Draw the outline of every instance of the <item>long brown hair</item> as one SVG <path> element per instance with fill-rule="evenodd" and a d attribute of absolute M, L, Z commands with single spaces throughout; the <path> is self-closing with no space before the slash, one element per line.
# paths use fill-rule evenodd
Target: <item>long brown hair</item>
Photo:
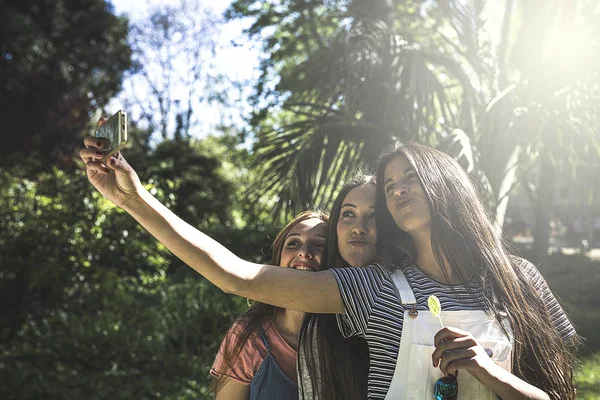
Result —
<path fill-rule="evenodd" d="M 523 267 L 527 261 L 509 254 L 502 240 L 497 236 L 481 202 L 467 174 L 453 158 L 438 150 L 414 142 L 393 149 L 382 156 L 378 164 L 377 179 L 379 183 L 376 194 L 376 223 L 378 231 L 378 247 L 387 266 L 399 265 L 416 258 L 416 249 L 409 234 L 399 229 L 387 208 L 383 186 L 385 167 L 395 157 L 404 156 L 417 174 L 428 201 L 431 213 L 431 239 L 434 255 L 445 276 L 450 269 L 455 272 L 463 284 L 474 275 L 486 292 L 486 306 L 500 322 L 500 310 L 506 311 L 514 333 L 515 341 L 513 363 L 514 375 L 547 392 L 554 399 L 573 399 L 575 395 L 573 368 L 575 361 L 575 349 L 579 342 L 578 336 L 574 335 L 566 344 L 552 327 L 552 320 L 542 298 L 529 280 Z M 492 291 L 499 304 L 494 303 Z"/>
<path fill-rule="evenodd" d="M 223 360 L 227 369 L 232 369 L 238 360 L 241 350 L 251 334 L 256 334 L 265 323 L 269 326 L 273 323 L 277 313 L 282 308 L 258 302 L 254 302 L 250 308 L 236 319 L 235 323 L 240 326 L 240 334 L 233 337 L 226 336 L 224 340 L 234 340 L 233 346 L 224 345 L 223 348 L 228 349 L 223 355 Z M 273 242 L 272 251 L 271 265 L 279 265 L 281 260 L 281 255 L 286 238 L 295 225 L 306 220 L 317 218 L 326 223 L 329 221 L 329 215 L 320 211 L 305 211 L 299 214 L 280 231 Z M 219 391 L 226 382 L 227 376 L 222 374 L 217 377 L 212 378 L 209 390 L 215 393 Z"/>
<path fill-rule="evenodd" d="M 367 398 L 367 382 L 369 363 L 369 355 L 368 346 L 364 338 L 354 337 L 345 339 L 340 333 L 335 315 L 328 314 L 306 314 L 300 332 L 300 350 L 305 354 L 307 372 L 311 382 L 311 388 L 314 398 L 321 400 L 354 399 L 358 400 Z M 324 268 L 348 267 L 349 265 L 340 255 L 338 246 L 337 229 L 337 224 L 344 199 L 351 190 L 357 187 L 365 185 L 371 185 L 375 187 L 374 177 L 359 172 L 355 177 L 344 185 L 335 200 L 331 211 L 326 250 L 321 262 Z M 299 386 L 302 399 L 306 389 L 301 381 Z"/>

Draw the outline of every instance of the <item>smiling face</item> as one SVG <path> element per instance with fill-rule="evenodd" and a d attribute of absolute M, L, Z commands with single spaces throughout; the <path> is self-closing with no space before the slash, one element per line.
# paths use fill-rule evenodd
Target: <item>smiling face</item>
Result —
<path fill-rule="evenodd" d="M 351 266 L 363 266 L 367 265 L 375 260 L 377 254 L 375 250 L 376 237 L 375 216 L 375 199 L 376 189 L 374 185 L 362 185 L 350 190 L 343 201 L 338 221 L 336 226 L 338 242 L 338 247 L 341 257 Z"/>
<path fill-rule="evenodd" d="M 290 230 L 285 239 L 281 253 L 279 265 L 283 267 L 292 268 L 300 270 L 317 271 L 321 269 L 321 259 L 326 240 L 327 228 L 327 224 L 318 218 L 310 218 L 299 222 Z"/>
<path fill-rule="evenodd" d="M 383 184 L 387 208 L 398 227 L 404 231 L 410 233 L 415 233 L 419 231 L 430 231 L 431 214 L 429 204 L 420 182 L 419 178 L 407 159 L 402 155 L 398 155 L 391 160 L 385 167 Z"/>

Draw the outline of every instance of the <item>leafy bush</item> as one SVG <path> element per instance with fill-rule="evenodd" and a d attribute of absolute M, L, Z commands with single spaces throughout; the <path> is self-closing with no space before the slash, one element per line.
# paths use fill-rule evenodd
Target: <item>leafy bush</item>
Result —
<path fill-rule="evenodd" d="M 553 292 L 560 301 L 568 314 L 580 335 L 584 337 L 586 347 L 585 351 L 591 351 L 600 350 L 600 338 L 598 334 L 600 330 L 600 297 L 597 290 L 600 285 L 600 262 L 592 260 L 584 255 L 573 255 L 553 254 L 541 263 L 539 268 Z"/>
<path fill-rule="evenodd" d="M 81 171 L 67 172 L 56 169 L 31 179 L 22 179 L 16 171 L 0 171 L 0 371 L 0 399 L 27 399 L 154 398 L 191 399 L 206 398 L 210 368 L 222 336 L 235 317 L 247 307 L 244 299 L 226 295 L 189 268 L 177 268 L 180 263 L 128 215 L 105 200 L 89 184 Z M 269 244 L 267 231 L 246 229 L 216 225 L 220 227 L 213 233 L 239 254 L 260 260 Z M 226 219 L 233 200 L 227 192 L 233 186 L 225 181 L 213 195 L 212 208 L 202 209 L 197 206 L 189 216 L 192 224 L 201 225 L 216 218 Z M 166 190 L 153 184 L 148 188 L 161 200 L 175 209 L 182 200 L 177 195 L 180 178 L 174 175 L 161 181 Z M 207 157 L 204 175 L 214 181 L 220 179 L 215 170 L 220 165 Z"/>
<path fill-rule="evenodd" d="M 600 394 L 600 353 L 596 353 L 590 355 L 583 360 L 582 360 L 581 364 L 576 373 L 576 377 L 578 389 L 578 399 L 585 400 L 597 400 Z"/>

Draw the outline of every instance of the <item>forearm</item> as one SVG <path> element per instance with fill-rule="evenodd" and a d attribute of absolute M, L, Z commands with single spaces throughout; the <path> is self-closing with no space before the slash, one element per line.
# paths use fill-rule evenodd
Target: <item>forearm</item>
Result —
<path fill-rule="evenodd" d="M 498 366 L 491 371 L 487 371 L 476 377 L 481 383 L 490 388 L 503 400 L 515 400 L 519 399 L 538 400 L 550 400 L 549 395 L 540 389 L 524 381 L 513 374 Z"/>
<path fill-rule="evenodd" d="M 124 209 L 158 240 L 180 259 L 225 292 L 235 294 L 281 307 L 305 312 L 338 313 L 344 312 L 340 294 L 332 274 L 328 272 L 309 272 L 252 263 L 241 259 L 219 243 L 182 220 L 144 189 L 134 199 L 123 205 Z"/>
<path fill-rule="evenodd" d="M 241 259 L 219 243 L 190 225 L 176 215 L 144 189 L 138 196 L 124 205 L 123 209 L 139 222 L 143 227 L 175 255 L 214 284 L 224 291 L 229 293 L 233 292 L 234 288 L 242 286 L 241 281 L 248 280 L 260 272 L 261 266 Z"/>

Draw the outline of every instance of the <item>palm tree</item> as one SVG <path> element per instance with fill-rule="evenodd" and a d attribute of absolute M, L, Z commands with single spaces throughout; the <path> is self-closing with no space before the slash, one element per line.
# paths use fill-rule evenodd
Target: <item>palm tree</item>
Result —
<path fill-rule="evenodd" d="M 568 69 L 560 68 L 549 49 L 555 31 L 564 31 L 575 17 L 569 10 L 575 5 L 581 15 L 594 15 L 584 10 L 596 5 L 587 0 L 555 2 L 541 14 L 532 0 L 506 0 L 498 45 L 484 27 L 486 9 L 484 1 L 475 1 L 468 6 L 453 0 L 424 1 L 419 3 L 381 0 L 377 2 L 353 0 L 336 20 L 350 22 L 340 27 L 324 41 L 315 25 L 324 18 L 324 2 L 285 2 L 310 8 L 311 12 L 300 12 L 309 28 L 299 34 L 305 43 L 304 53 L 278 70 L 280 79 L 276 89 L 286 97 L 277 119 L 271 117 L 258 134 L 255 154 L 263 172 L 265 190 L 278 196 L 280 200 L 274 211 L 277 216 L 313 204 L 325 206 L 344 178 L 356 167 L 371 167 L 382 149 L 395 140 L 417 140 L 445 148 L 463 161 L 479 183 L 489 206 L 496 216 L 497 228 L 501 229 L 510 193 L 532 167 L 541 163 L 544 176 L 537 188 L 537 196 L 540 200 L 537 219 L 544 227 L 547 223 L 554 168 L 572 160 L 598 162 L 596 110 L 599 102 L 597 69 L 598 59 L 589 59 L 586 64 L 575 63 Z M 541 231 L 536 237 L 542 253 L 548 250 Z M 595 26 L 592 20 L 584 26 Z M 280 32 L 271 37 L 275 42 Z"/>
<path fill-rule="evenodd" d="M 369 168 L 373 166 L 382 149 L 397 140 L 419 140 L 435 144 L 440 140 L 437 132 L 459 124 L 456 113 L 450 109 L 449 91 L 433 67 L 436 61 L 462 72 L 451 58 L 414 45 L 407 32 L 395 27 L 397 11 L 387 0 L 376 2 L 354 1 L 338 20 L 351 19 L 351 23 L 339 26 L 326 43 L 315 25 L 322 18 L 326 8 L 323 2 L 292 2 L 298 15 L 304 16 L 306 29 L 297 33 L 298 41 L 305 43 L 305 48 L 313 47 L 304 60 L 291 68 L 287 65 L 279 66 L 281 79 L 276 88 L 278 93 L 288 94 L 276 119 L 263 118 L 255 148 L 256 164 L 263 170 L 263 183 L 258 194 L 273 193 L 280 199 L 274 209 L 274 215 L 285 217 L 301 208 L 315 205 L 326 207 L 341 183 L 358 167 Z M 275 55 L 276 60 L 283 51 L 280 46 Z"/>
<path fill-rule="evenodd" d="M 534 256 L 539 259 L 547 254 L 550 235 L 550 225 L 558 170 L 568 169 L 573 174 L 589 180 L 589 166 L 598 165 L 600 150 L 597 118 L 600 107 L 598 66 L 600 59 L 594 55 L 599 45 L 589 40 L 597 34 L 598 20 L 592 11 L 598 5 L 588 1 L 564 1 L 551 3 L 540 12 L 539 3 L 529 0 L 516 1 L 506 0 L 501 40 L 497 57 L 499 90 L 504 89 L 500 100 L 490 105 L 476 140 L 481 159 L 487 162 L 481 166 L 489 180 L 496 198 L 496 212 L 498 227 L 502 226 L 503 218 L 511 189 L 518 183 L 527 188 L 535 188 L 533 195 L 534 221 Z M 575 18 L 590 19 L 576 28 Z M 583 53 L 584 46 L 591 46 Z"/>

